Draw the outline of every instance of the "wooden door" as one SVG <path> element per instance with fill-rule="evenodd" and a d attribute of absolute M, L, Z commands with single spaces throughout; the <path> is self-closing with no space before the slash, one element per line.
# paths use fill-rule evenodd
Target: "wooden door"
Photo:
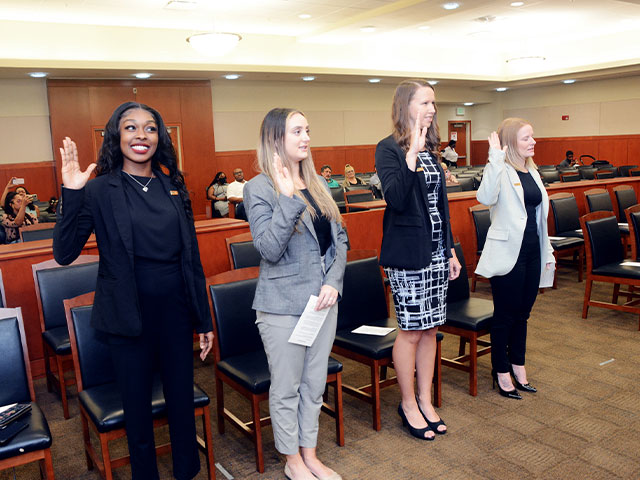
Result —
<path fill-rule="evenodd" d="M 467 152 L 470 152 L 471 125 L 471 121 L 448 121 L 448 135 L 447 142 L 452 139 L 456 140 L 456 145 L 455 149 L 458 154 L 458 160 L 457 165 L 461 166 L 464 165 L 471 165 L 470 157 Z"/>

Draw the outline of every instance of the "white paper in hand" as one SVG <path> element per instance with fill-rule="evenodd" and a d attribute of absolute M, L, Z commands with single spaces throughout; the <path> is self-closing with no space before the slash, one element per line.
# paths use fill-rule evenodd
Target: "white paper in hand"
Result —
<path fill-rule="evenodd" d="M 548 288 L 553 286 L 555 275 L 555 264 L 552 264 L 549 268 L 545 267 L 541 273 L 539 288 Z"/>
<path fill-rule="evenodd" d="M 318 300 L 317 296 L 311 295 L 309 300 L 290 337 L 287 342 L 307 346 L 311 346 L 323 324 L 330 309 L 329 307 L 319 311 L 314 310 Z"/>

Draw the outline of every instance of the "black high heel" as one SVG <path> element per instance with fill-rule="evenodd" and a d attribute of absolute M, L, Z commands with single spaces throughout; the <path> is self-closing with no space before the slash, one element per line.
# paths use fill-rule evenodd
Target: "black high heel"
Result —
<path fill-rule="evenodd" d="M 427 427 L 419 429 L 412 426 L 409 422 L 404 412 L 400 403 L 398 407 L 398 413 L 402 420 L 403 426 L 407 427 L 411 435 L 417 438 L 428 441 L 432 441 L 435 439 L 435 435 L 431 437 L 426 437 L 425 434 L 430 431 L 433 431 L 429 425 Z"/>
<path fill-rule="evenodd" d="M 436 422 L 432 422 L 430 421 L 422 410 L 417 395 L 416 396 L 416 400 L 418 408 L 421 414 L 427 423 L 430 428 L 437 434 L 443 435 L 447 433 L 447 430 L 440 431 L 438 428 L 441 425 L 446 427 L 446 426 L 445 422 L 441 419 L 440 420 Z"/>
<path fill-rule="evenodd" d="M 512 365 L 511 368 L 511 373 L 514 379 L 515 385 L 515 386 L 518 390 L 525 391 L 531 393 L 536 393 L 537 389 L 529 383 L 525 384 L 521 384 L 518 380 L 516 376 Z"/>
<path fill-rule="evenodd" d="M 522 399 L 521 395 L 518 393 L 516 389 L 510 390 L 511 391 L 503 390 L 498 381 L 497 372 L 494 370 L 492 370 L 493 384 L 493 389 L 495 389 L 495 384 L 498 383 L 498 387 L 500 395 L 507 398 L 518 399 L 518 400 Z"/>

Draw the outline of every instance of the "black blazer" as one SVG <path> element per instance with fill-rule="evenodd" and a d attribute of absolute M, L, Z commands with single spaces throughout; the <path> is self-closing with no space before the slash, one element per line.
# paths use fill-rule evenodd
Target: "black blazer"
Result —
<path fill-rule="evenodd" d="M 404 152 L 391 135 L 378 143 L 375 154 L 375 165 L 382 187 L 387 206 L 385 210 L 383 224 L 383 236 L 380 257 L 380 264 L 389 267 L 415 270 L 429 266 L 432 258 L 432 227 L 428 209 L 428 197 L 424 174 L 419 167 L 414 173 L 407 166 Z M 439 164 L 441 186 L 438 201 L 438 207 L 442 217 L 446 256 L 451 257 L 451 249 L 453 245 L 451 230 L 444 172 Z"/>
<path fill-rule="evenodd" d="M 95 230 L 100 259 L 92 319 L 92 326 L 101 331 L 124 336 L 136 336 L 140 334 L 142 325 L 135 281 L 132 224 L 124 194 L 121 173 L 120 169 L 89 181 L 83 189 L 77 190 L 62 188 L 62 195 L 58 206 L 57 221 L 54 229 L 53 246 L 54 257 L 58 263 L 65 265 L 74 261 L 80 254 L 90 234 Z M 200 333 L 212 331 L 212 324 L 206 292 L 206 285 L 193 221 L 188 221 L 181 198 L 167 176 L 159 171 L 153 171 L 177 209 L 179 219 L 182 245 L 181 261 L 193 326 Z"/>

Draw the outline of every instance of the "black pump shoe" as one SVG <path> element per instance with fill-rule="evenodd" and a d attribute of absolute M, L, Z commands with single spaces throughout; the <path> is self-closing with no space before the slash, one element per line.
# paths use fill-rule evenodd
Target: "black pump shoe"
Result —
<path fill-rule="evenodd" d="M 435 435 L 431 437 L 426 437 L 425 434 L 433 430 L 429 426 L 419 429 L 412 426 L 408 421 L 400 403 L 398 407 L 398 413 L 402 420 L 403 426 L 406 426 L 412 436 L 420 439 L 428 441 L 432 441 L 435 439 Z"/>
<path fill-rule="evenodd" d="M 500 395 L 504 397 L 509 398 L 520 400 L 522 399 L 521 395 L 518 393 L 516 389 L 511 390 L 507 391 L 502 389 L 498 381 L 497 372 L 494 370 L 492 370 L 493 384 L 493 390 L 497 382 Z"/>
<path fill-rule="evenodd" d="M 525 391 L 531 393 L 536 393 L 537 389 L 529 383 L 525 384 L 521 384 L 518 380 L 516 376 L 512 365 L 511 368 L 511 373 L 514 379 L 515 385 L 515 386 L 518 390 Z"/>
<path fill-rule="evenodd" d="M 441 419 L 435 422 L 430 421 L 422 410 L 417 395 L 416 396 L 416 400 L 418 408 L 421 414 L 429 426 L 436 434 L 443 435 L 447 433 L 447 429 L 443 430 L 438 430 L 438 427 L 442 426 L 446 426 L 445 422 Z"/>

